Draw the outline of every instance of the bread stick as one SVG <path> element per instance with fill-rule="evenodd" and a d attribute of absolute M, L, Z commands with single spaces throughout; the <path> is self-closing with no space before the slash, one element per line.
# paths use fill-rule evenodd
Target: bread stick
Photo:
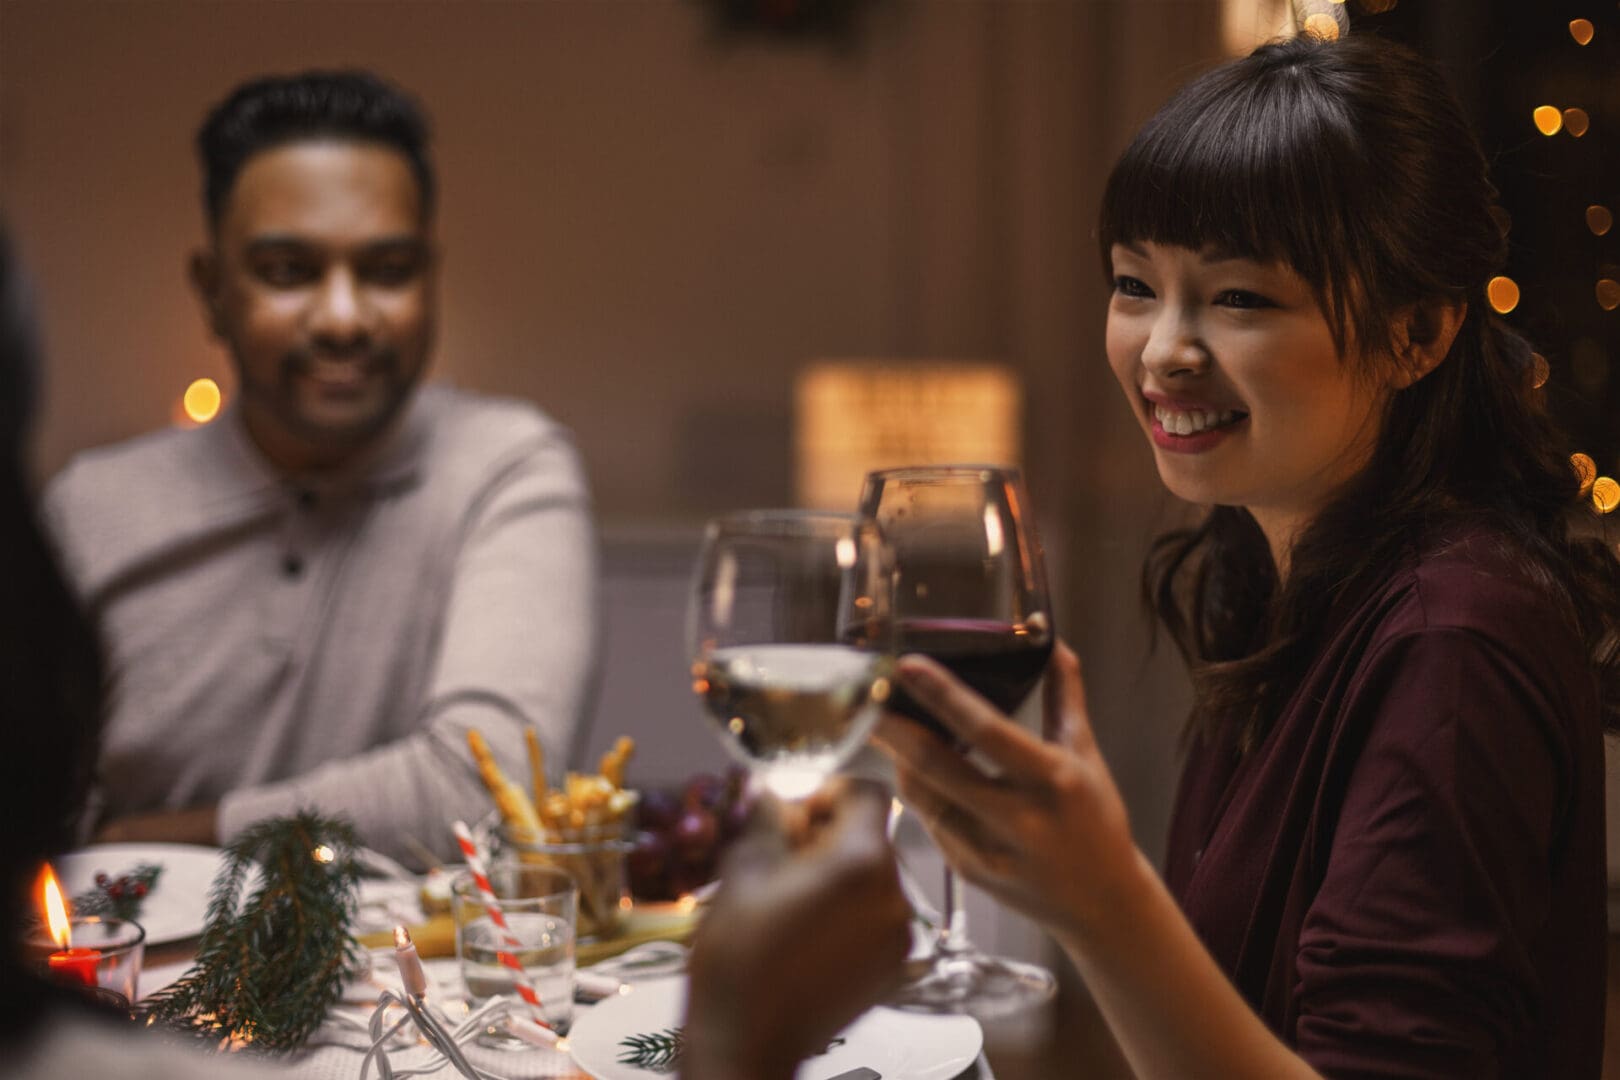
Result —
<path fill-rule="evenodd" d="M 547 788 L 544 766 L 544 754 L 536 731 L 532 725 L 525 725 L 524 732 L 530 768 L 533 805 L 538 808 L 544 799 Z"/>
<path fill-rule="evenodd" d="M 533 804 L 520 786 L 509 780 L 501 770 L 481 732 L 475 728 L 468 728 L 467 740 L 485 785 L 490 792 L 503 819 L 510 828 L 520 835 L 538 839 L 543 836 L 542 824 Z"/>

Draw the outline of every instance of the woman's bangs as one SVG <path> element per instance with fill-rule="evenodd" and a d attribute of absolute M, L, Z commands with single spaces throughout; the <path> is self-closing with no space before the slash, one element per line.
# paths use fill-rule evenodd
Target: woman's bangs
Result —
<path fill-rule="evenodd" d="M 1169 104 L 1142 132 L 1121 158 L 1105 190 L 1099 232 L 1105 269 L 1113 243 L 1151 243 L 1287 265 L 1309 283 L 1323 300 L 1342 293 L 1327 252 L 1344 249 L 1344 204 L 1336 202 L 1338 168 L 1323 120 L 1312 107 L 1297 107 L 1296 94 L 1276 94 L 1253 85 L 1216 86 L 1205 83 Z"/>

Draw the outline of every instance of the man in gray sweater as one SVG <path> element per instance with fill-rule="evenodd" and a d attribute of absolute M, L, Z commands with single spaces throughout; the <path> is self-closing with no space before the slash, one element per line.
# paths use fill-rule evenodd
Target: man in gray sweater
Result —
<path fill-rule="evenodd" d="M 423 115 L 398 89 L 364 72 L 314 72 L 243 84 L 210 114 L 199 133 L 210 243 L 192 257 L 191 276 L 213 334 L 229 352 L 239 384 L 232 404 L 217 420 L 193 430 L 168 429 L 76 456 L 47 491 L 48 515 L 76 590 L 100 625 L 109 655 L 109 712 L 98 765 L 101 839 L 226 842 L 254 821 L 308 806 L 350 818 L 370 846 L 411 862 L 422 849 L 452 851 L 448 819 L 479 817 L 491 807 L 466 748 L 465 730 L 477 726 L 512 770 L 523 761 L 523 727 L 533 724 L 555 760 L 567 758 L 591 693 L 596 661 L 595 549 L 583 472 L 568 433 L 528 404 L 419 385 L 430 358 L 435 320 L 434 182 Z"/>

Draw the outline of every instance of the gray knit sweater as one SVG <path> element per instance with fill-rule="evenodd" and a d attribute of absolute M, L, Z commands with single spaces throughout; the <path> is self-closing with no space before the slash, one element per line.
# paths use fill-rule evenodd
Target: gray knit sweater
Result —
<path fill-rule="evenodd" d="M 261 459 L 234 412 L 196 430 L 169 429 L 76 456 L 47 490 L 47 515 L 77 590 L 102 628 L 110 657 L 111 705 L 98 771 L 104 816 L 219 801 L 221 843 L 258 819 L 310 806 L 351 818 L 368 845 L 412 863 L 413 840 L 442 853 L 453 850 L 447 820 L 482 816 L 491 806 L 469 758 L 464 731 L 478 726 L 510 768 L 523 777 L 522 724 L 534 724 L 558 769 L 570 750 L 593 687 L 598 628 L 594 540 L 581 464 L 566 432 L 527 404 L 424 387 L 392 438 L 366 461 L 336 477 L 291 478 L 278 475 Z"/>

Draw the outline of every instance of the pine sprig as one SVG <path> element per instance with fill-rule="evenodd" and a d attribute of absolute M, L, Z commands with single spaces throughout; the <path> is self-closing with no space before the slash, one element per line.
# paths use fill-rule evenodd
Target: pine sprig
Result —
<path fill-rule="evenodd" d="M 666 1028 L 661 1032 L 630 1035 L 620 1040 L 619 1045 L 622 1049 L 618 1059 L 619 1063 L 658 1072 L 669 1072 L 678 1060 L 684 1047 L 684 1035 L 682 1027 Z"/>
<path fill-rule="evenodd" d="M 115 877 L 104 872 L 99 872 L 93 887 L 71 899 L 71 912 L 78 916 L 110 916 L 127 920 L 138 918 L 143 901 L 154 889 L 163 872 L 162 864 L 140 863 L 131 870 Z"/>
<path fill-rule="evenodd" d="M 684 1049 L 684 1028 L 672 1027 L 656 1033 L 645 1033 L 626 1036 L 618 1042 L 621 1050 L 618 1063 L 662 1073 L 673 1071 Z M 845 1043 L 846 1039 L 840 1036 L 832 1039 L 816 1056 L 822 1055 Z"/>
<path fill-rule="evenodd" d="M 359 952 L 348 930 L 355 911 L 359 869 L 353 854 L 358 842 L 350 824 L 304 811 L 292 817 L 267 820 L 245 831 L 226 851 L 226 861 L 211 887 L 207 917 L 194 966 L 178 981 L 151 998 L 142 1011 L 153 1022 L 218 1047 L 246 1041 L 251 1049 L 278 1053 L 298 1048 L 318 1028 L 339 997 L 345 977 L 359 970 Z M 244 895 L 255 868 L 262 872 L 255 891 Z"/>

